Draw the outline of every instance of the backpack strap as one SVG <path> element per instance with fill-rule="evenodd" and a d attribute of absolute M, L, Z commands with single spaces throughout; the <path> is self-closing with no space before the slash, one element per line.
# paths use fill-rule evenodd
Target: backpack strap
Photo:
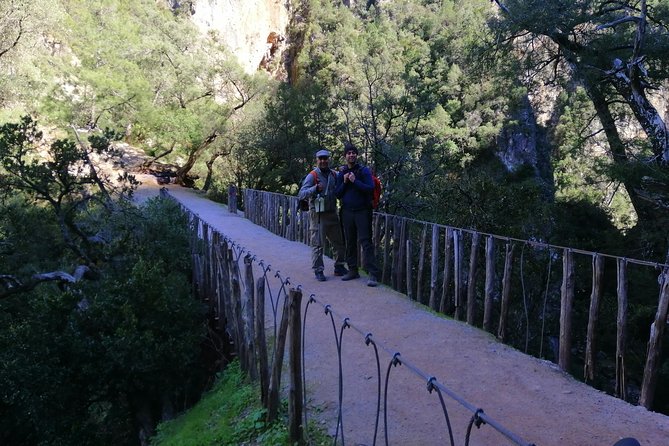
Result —
<path fill-rule="evenodd" d="M 315 169 L 310 172 L 310 173 L 314 178 L 316 185 L 320 184 L 319 183 L 319 178 L 318 174 Z M 329 169 L 330 175 L 331 176 L 336 178 L 336 175 L 333 169 Z"/>

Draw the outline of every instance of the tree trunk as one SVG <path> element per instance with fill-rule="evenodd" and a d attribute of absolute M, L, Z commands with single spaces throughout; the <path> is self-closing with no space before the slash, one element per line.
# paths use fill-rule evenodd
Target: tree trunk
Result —
<path fill-rule="evenodd" d="M 205 149 L 213 143 L 219 135 L 218 131 L 214 130 L 195 148 L 191 149 L 187 160 L 185 164 L 177 170 L 175 180 L 176 184 L 185 185 L 187 176 L 190 171 Z"/>
<path fill-rule="evenodd" d="M 644 89 L 640 82 L 633 82 L 623 71 L 616 71 L 612 78 L 612 82 L 617 91 L 625 100 L 632 110 L 639 123 L 648 137 L 651 144 L 655 160 L 662 166 L 669 166 L 669 134 L 665 123 L 662 116 L 646 97 Z"/>
<path fill-rule="evenodd" d="M 625 145 L 621 138 L 606 97 L 603 91 L 597 86 L 586 84 L 585 86 L 595 108 L 599 120 L 602 126 L 611 150 L 613 162 L 618 166 L 625 167 L 628 163 L 628 158 Z M 624 184 L 638 218 L 641 221 L 648 221 L 655 218 L 656 213 L 649 204 L 649 203 L 642 199 L 638 193 L 640 186 L 639 182 L 627 178 Z"/>
<path fill-rule="evenodd" d="M 224 154 L 221 152 L 215 152 L 207 162 L 205 163 L 207 168 L 207 175 L 203 187 L 203 191 L 207 192 L 211 186 L 213 174 L 213 165 L 217 158 Z"/>

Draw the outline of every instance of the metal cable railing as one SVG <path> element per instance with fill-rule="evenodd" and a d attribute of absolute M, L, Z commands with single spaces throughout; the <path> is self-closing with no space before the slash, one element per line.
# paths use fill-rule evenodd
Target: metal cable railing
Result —
<path fill-rule="evenodd" d="M 292 284 L 289 277 L 285 277 L 277 270 L 273 275 L 271 265 L 254 255 L 250 250 L 212 228 L 198 216 L 182 206 L 190 216 L 193 237 L 192 250 L 197 272 L 194 276 L 201 298 L 209 303 L 216 320 L 221 322 L 220 328 L 228 332 L 234 343 L 243 368 L 252 376 L 259 367 L 260 383 L 263 402 L 271 415 L 272 398 L 278 398 L 286 329 L 287 322 L 286 315 L 290 310 L 289 294 L 301 292 L 301 286 L 289 288 Z M 301 400 L 300 419 L 290 422 L 304 426 L 304 435 L 308 436 L 307 378 L 305 371 L 306 334 L 309 308 L 313 305 L 320 305 L 331 323 L 337 354 L 338 382 L 331 384 L 337 387 L 338 399 L 336 430 L 333 443 L 345 445 L 343 410 L 343 392 L 342 347 L 346 329 L 351 329 L 361 335 L 362 343 L 373 348 L 373 359 L 377 374 L 376 409 L 373 415 L 375 425 L 372 444 L 378 444 L 381 426 L 385 446 L 390 444 L 389 431 L 391 410 L 388 400 L 393 391 L 390 372 L 401 364 L 424 384 L 428 392 L 437 394 L 451 445 L 456 445 L 451 419 L 444 394 L 472 414 L 466 427 L 463 445 L 469 445 L 473 427 L 489 426 L 513 444 L 527 446 L 531 444 L 488 415 L 479 407 L 469 402 L 452 389 L 401 355 L 374 339 L 372 333 L 352 323 L 349 317 L 339 314 L 332 306 L 320 301 L 313 293 L 304 306 L 304 317 L 296 322 L 300 324 L 300 365 L 290 364 L 291 373 L 297 372 L 301 379 Z M 267 307 L 271 313 L 274 335 L 271 354 L 265 359 L 266 351 L 257 341 L 265 331 L 264 326 L 254 332 L 252 328 L 260 319 L 264 320 Z M 254 304 L 266 293 L 270 294 L 269 304 L 262 309 Z M 382 353 L 389 357 L 385 376 L 381 374 Z M 268 374 L 261 364 L 269 362 L 272 377 L 262 378 Z M 254 268 L 260 271 L 257 288 L 252 273 Z M 247 273 L 242 275 L 240 264 L 242 259 Z M 255 308 L 255 314 L 248 315 L 249 308 Z M 342 320 L 341 325 L 337 326 L 336 318 Z"/>

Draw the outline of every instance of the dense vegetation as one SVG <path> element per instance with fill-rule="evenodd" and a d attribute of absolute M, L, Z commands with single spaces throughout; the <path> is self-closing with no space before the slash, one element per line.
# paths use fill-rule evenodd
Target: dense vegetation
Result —
<path fill-rule="evenodd" d="M 242 71 L 216 31 L 202 36 L 189 21 L 188 2 L 172 10 L 158 2 L 59 1 L 47 9 L 35 0 L 13 0 L 4 6 L 0 47 L 0 101 L 4 121 L 29 113 L 58 128 L 116 129 L 124 139 L 177 166 L 180 181 L 186 182 L 189 172 L 199 177 L 195 185 L 217 194 L 229 184 L 274 191 L 294 192 L 313 156 L 314 147 L 326 146 L 340 155 L 343 140 L 353 140 L 385 183 L 384 211 L 465 227 L 565 244 L 583 240 L 574 225 L 591 216 L 608 221 L 585 247 L 663 262 L 666 254 L 667 205 L 662 188 L 666 186 L 669 149 L 664 149 L 660 95 L 652 96 L 653 89 L 667 88 L 667 1 L 653 0 L 625 9 L 626 1 L 607 8 L 605 2 L 591 0 L 567 6 L 538 7 L 531 1 L 428 1 L 357 2 L 350 9 L 335 1 L 314 0 L 297 2 L 286 41 L 291 45 L 282 70 L 288 81 L 276 82 L 260 72 L 250 75 Z M 612 64 L 628 63 L 634 95 L 619 84 Z M 636 41 L 638 18 L 643 17 L 645 40 Z M 651 130 L 643 116 L 661 124 Z M 654 100 L 644 102 L 642 111 L 632 98 Z"/>
<path fill-rule="evenodd" d="M 220 376 L 215 385 L 192 409 L 175 419 L 159 425 L 157 435 L 150 441 L 153 446 L 195 446 L 210 445 L 235 446 L 243 444 L 276 445 L 289 445 L 289 437 L 285 420 L 279 420 L 271 424 L 266 421 L 266 410 L 261 407 L 258 387 L 246 378 L 240 367 L 239 362 L 235 361 L 230 364 Z M 315 427 L 310 430 L 312 436 L 308 443 L 313 446 L 330 444 L 331 440 Z"/>
<path fill-rule="evenodd" d="M 188 264 L 173 252 L 187 250 L 177 210 L 153 202 L 138 210 L 125 202 L 134 184 L 130 175 L 113 184 L 91 169 L 91 156 L 115 157 L 113 140 L 121 139 L 176 167 L 177 180 L 221 196 L 228 184 L 293 194 L 319 146 L 341 155 L 344 140 L 353 140 L 384 183 L 384 211 L 461 227 L 662 262 L 667 257 L 669 213 L 669 141 L 660 101 L 669 87 L 669 1 L 571 1 L 405 0 L 357 2 L 310 0 L 293 1 L 294 17 L 286 35 L 289 47 L 277 81 L 262 73 L 245 74 L 216 32 L 203 35 L 189 21 L 191 2 L 108 0 L 74 1 L 7 0 L 0 3 L 0 334 L 1 345 L 0 439 L 3 443 L 132 444 L 139 428 L 148 433 L 163 409 L 196 395 L 204 379 L 196 367 L 203 331 L 199 309 L 188 296 Z M 637 330 L 647 330 L 658 298 L 652 291 L 638 294 L 631 315 Z"/>
<path fill-rule="evenodd" d="M 45 145 L 35 123 L 26 117 L 21 123 L 0 126 L 0 157 L 3 173 L 0 177 L 0 232 L 2 236 L 0 263 L 0 381 L 0 439 L 3 444 L 131 444 L 137 441 L 137 431 L 148 437 L 162 415 L 178 410 L 198 396 L 208 377 L 199 352 L 206 335 L 203 309 L 191 295 L 187 220 L 174 202 L 152 201 L 138 209 L 127 200 L 133 186 L 132 177 L 122 177 L 115 183 L 86 161 L 94 154 L 109 151 L 109 140 L 102 136 L 89 138 L 91 147 L 63 139 Z M 46 160 L 37 153 L 38 149 L 47 150 Z"/>

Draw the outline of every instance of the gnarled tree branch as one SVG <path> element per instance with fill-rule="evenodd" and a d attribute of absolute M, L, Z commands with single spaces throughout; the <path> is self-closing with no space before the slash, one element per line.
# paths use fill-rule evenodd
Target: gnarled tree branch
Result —
<path fill-rule="evenodd" d="M 79 265 L 72 275 L 63 271 L 56 271 L 34 274 L 28 281 L 24 282 L 15 276 L 11 275 L 0 275 L 0 300 L 13 295 L 33 290 L 38 285 L 45 282 L 57 282 L 60 287 L 64 288 L 79 281 L 85 277 L 92 271 L 87 265 Z"/>

